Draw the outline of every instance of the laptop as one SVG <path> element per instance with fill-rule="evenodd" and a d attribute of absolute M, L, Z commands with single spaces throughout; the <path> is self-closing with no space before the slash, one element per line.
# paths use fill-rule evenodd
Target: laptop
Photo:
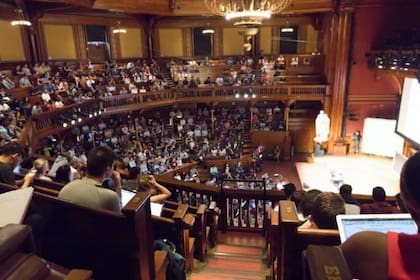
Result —
<path fill-rule="evenodd" d="M 162 210 L 164 205 L 159 203 L 151 202 L 150 203 L 151 211 L 151 215 L 154 216 L 161 216 Z"/>
<path fill-rule="evenodd" d="M 126 189 L 121 189 L 121 199 L 122 207 L 124 207 L 135 195 L 137 193 Z"/>
<path fill-rule="evenodd" d="M 375 231 L 384 233 L 391 231 L 400 233 L 415 234 L 418 232 L 416 223 L 415 223 L 410 214 L 360 214 L 358 215 L 337 215 L 336 218 L 341 241 L 342 243 L 352 235 L 358 232 L 365 231 Z"/>

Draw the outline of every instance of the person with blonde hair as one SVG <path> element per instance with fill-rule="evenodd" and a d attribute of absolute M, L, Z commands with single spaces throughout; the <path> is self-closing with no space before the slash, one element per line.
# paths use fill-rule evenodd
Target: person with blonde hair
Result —
<path fill-rule="evenodd" d="M 148 192 L 150 195 L 150 201 L 153 202 L 161 202 L 167 199 L 171 196 L 171 192 L 165 187 L 158 183 L 153 175 L 152 175 L 143 174 L 138 176 L 137 180 L 138 184 L 138 191 L 143 192 Z"/>
<path fill-rule="evenodd" d="M 35 171 L 35 175 L 34 177 L 35 179 L 39 179 L 47 181 L 52 181 L 52 178 L 45 175 L 48 173 L 49 169 L 49 164 L 47 160 L 42 158 L 39 158 L 35 160 L 33 164 L 33 170 Z"/>

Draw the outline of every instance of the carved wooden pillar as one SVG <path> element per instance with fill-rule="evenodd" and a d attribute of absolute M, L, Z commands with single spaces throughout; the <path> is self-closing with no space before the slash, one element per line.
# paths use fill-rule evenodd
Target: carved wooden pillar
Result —
<path fill-rule="evenodd" d="M 146 50 L 149 60 L 154 59 L 156 55 L 155 51 L 155 47 L 157 44 L 157 34 L 158 34 L 156 30 L 156 17 L 154 16 L 144 16 L 143 27 L 147 43 L 147 52 Z"/>
<path fill-rule="evenodd" d="M 83 60 L 87 60 L 88 56 L 87 45 L 86 34 L 84 25 L 78 24 L 74 26 L 75 39 L 77 55 L 78 59 Z"/>
<path fill-rule="evenodd" d="M 327 103 L 332 102 L 329 104 L 325 104 L 327 108 L 331 108 L 331 110 L 326 112 L 330 114 L 331 121 L 330 134 L 329 136 L 331 140 L 341 137 L 342 133 L 344 109 L 346 96 L 347 79 L 349 55 L 351 32 L 353 13 L 353 9 L 341 9 L 331 18 L 331 25 L 329 47 L 328 53 L 330 57 L 328 63 L 327 75 L 328 80 L 332 85 L 332 94 L 331 98 L 326 100 Z"/>
<path fill-rule="evenodd" d="M 43 30 L 40 19 L 41 15 L 41 13 L 36 11 L 31 14 L 30 19 L 32 23 L 32 26 L 29 31 L 29 35 L 31 50 L 32 61 L 37 62 L 47 60 L 46 48 L 44 42 L 45 42 Z"/>
<path fill-rule="evenodd" d="M 285 127 L 285 131 L 289 131 L 289 119 L 290 105 L 292 104 L 292 100 L 291 100 L 289 101 L 288 101 L 284 110 L 284 119 Z M 294 100 L 293 101 L 294 103 Z"/>

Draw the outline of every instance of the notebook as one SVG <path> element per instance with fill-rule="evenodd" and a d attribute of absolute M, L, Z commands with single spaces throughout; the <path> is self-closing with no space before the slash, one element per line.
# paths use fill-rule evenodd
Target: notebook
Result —
<path fill-rule="evenodd" d="M 375 231 L 385 233 L 389 231 L 411 234 L 417 234 L 417 226 L 410 214 L 361 214 L 359 215 L 337 215 L 336 218 L 341 242 L 343 242 L 352 235 L 358 232 L 365 231 Z"/>
<path fill-rule="evenodd" d="M 122 207 L 124 207 L 135 195 L 137 193 L 126 189 L 121 189 L 121 199 Z"/>

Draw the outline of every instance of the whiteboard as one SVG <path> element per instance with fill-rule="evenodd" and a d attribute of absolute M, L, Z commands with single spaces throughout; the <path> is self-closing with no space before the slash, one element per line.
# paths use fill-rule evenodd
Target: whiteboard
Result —
<path fill-rule="evenodd" d="M 361 149 L 362 153 L 383 156 L 393 158 L 396 152 L 398 153 L 402 153 L 404 141 L 404 139 L 395 133 L 396 120 L 383 119 L 377 118 L 365 118 L 364 122 L 363 135 L 363 141 Z"/>

